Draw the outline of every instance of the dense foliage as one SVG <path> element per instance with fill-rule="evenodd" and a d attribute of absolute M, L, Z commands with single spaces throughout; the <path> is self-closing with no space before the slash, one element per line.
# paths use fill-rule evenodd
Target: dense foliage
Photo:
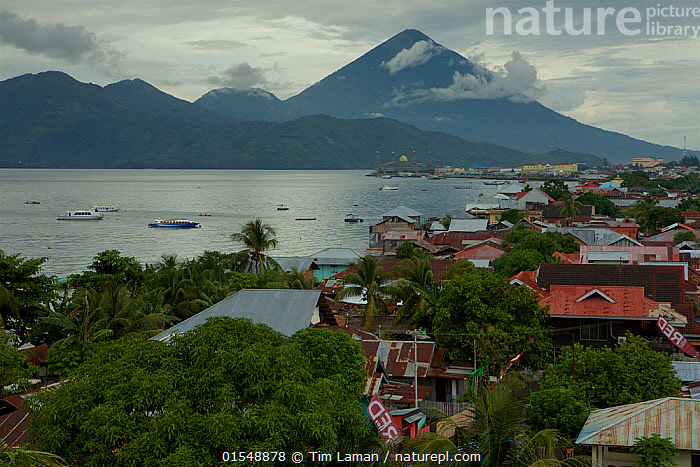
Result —
<path fill-rule="evenodd" d="M 434 454 L 447 452 L 480 454 L 480 466 L 506 467 L 539 466 L 561 467 L 566 466 L 590 466 L 590 460 L 580 457 L 570 457 L 566 454 L 565 447 L 566 440 L 555 430 L 548 429 L 534 432 L 528 432 L 523 422 L 523 401 L 517 396 L 513 384 L 506 378 L 489 391 L 484 384 L 474 393 L 469 394 L 470 403 L 463 412 L 452 417 L 446 417 L 436 423 L 436 433 L 425 433 L 407 444 L 408 451 Z M 464 463 L 449 462 L 445 465 L 460 465 Z"/>
<path fill-rule="evenodd" d="M 662 438 L 658 433 L 654 433 L 648 437 L 640 437 L 635 439 L 635 443 L 630 450 L 633 453 L 638 454 L 638 458 L 634 465 L 640 467 L 677 467 L 678 465 L 671 460 L 677 454 L 675 446 L 671 438 Z"/>
<path fill-rule="evenodd" d="M 556 200 L 561 200 L 565 194 L 569 193 L 568 187 L 562 180 L 558 179 L 551 179 L 544 182 L 540 188 L 544 192 Z"/>
<path fill-rule="evenodd" d="M 602 195 L 586 192 L 576 197 L 577 203 L 581 205 L 590 205 L 595 206 L 595 211 L 596 215 L 604 215 L 610 217 L 616 217 L 619 215 L 620 209 L 610 200 Z"/>
<path fill-rule="evenodd" d="M 532 396 L 528 419 L 538 428 L 555 428 L 570 435 L 579 431 L 586 418 L 577 418 L 572 410 L 573 407 L 585 407 L 589 410 L 599 409 L 677 395 L 682 385 L 676 376 L 668 355 L 650 349 L 648 343 L 641 337 L 627 333 L 627 341 L 612 348 L 595 349 L 582 347 L 579 343 L 575 345 L 575 361 L 570 347 L 563 347 L 562 352 L 553 365 L 545 369 L 541 394 Z"/>
<path fill-rule="evenodd" d="M 526 351 L 522 360 L 523 365 L 532 368 L 540 368 L 544 362 L 551 344 L 550 338 L 542 325 L 547 314 L 539 305 L 533 292 L 527 288 L 514 286 L 500 276 L 472 266 L 463 268 L 444 286 L 437 304 L 432 328 L 439 345 L 449 348 L 454 358 L 471 359 L 474 354 L 473 340 L 476 340 L 476 351 L 479 359 L 483 361 L 488 360 L 490 374 L 498 374 L 508 361 L 522 351 Z"/>
<path fill-rule="evenodd" d="M 28 259 L 21 258 L 19 254 L 9 255 L 0 249 L 0 329 L 5 328 L 12 331 L 23 341 L 27 338 L 28 331 L 38 320 L 47 303 L 55 298 L 54 278 L 41 274 L 41 265 L 49 259 L 45 257 L 40 258 Z"/>
<path fill-rule="evenodd" d="M 364 381 L 364 358 L 360 346 L 344 333 L 310 329 L 303 331 L 289 339 L 265 326 L 242 319 L 216 318 L 193 330 L 173 337 L 169 343 L 146 341 L 119 341 L 101 346 L 90 359 L 56 390 L 43 393 L 29 433 L 41 448 L 83 466 L 127 466 L 218 465 L 224 451 L 307 451 L 333 452 L 346 449 L 351 453 L 355 441 L 371 435 L 358 407 Z"/>
<path fill-rule="evenodd" d="M 14 385 L 15 389 L 23 388 L 27 385 L 22 383 L 31 374 L 34 369 L 27 361 L 26 357 L 18 352 L 12 340 L 13 335 L 6 331 L 0 330 L 0 397 L 15 391 L 5 389 L 6 386 L 11 387 Z"/>
<path fill-rule="evenodd" d="M 521 225 L 507 233 L 502 245 L 506 249 L 506 253 L 494 261 L 494 270 L 506 276 L 511 277 L 521 271 L 528 270 L 536 270 L 540 264 L 549 261 L 554 261 L 553 254 L 557 252 L 566 254 L 579 252 L 579 247 L 571 237 L 557 232 L 540 232 L 527 229 Z"/>
<path fill-rule="evenodd" d="M 588 417 L 589 411 L 588 405 L 579 399 L 573 390 L 565 387 L 555 387 L 550 389 L 544 389 L 534 393 L 530 397 L 530 405 L 525 409 L 526 422 L 532 430 L 537 431 L 548 429 L 556 429 L 569 440 L 575 440 Z"/>
<path fill-rule="evenodd" d="M 696 174 L 692 173 L 672 179 L 657 179 L 651 180 L 649 173 L 642 171 L 635 171 L 631 172 L 624 172 L 619 174 L 624 181 L 622 187 L 642 186 L 650 190 L 659 187 L 666 189 L 688 190 L 691 193 L 700 193 L 700 177 Z"/>
<path fill-rule="evenodd" d="M 515 224 L 521 220 L 526 217 L 526 214 L 516 209 L 508 209 L 501 214 L 498 221 L 506 221 Z"/>
<path fill-rule="evenodd" d="M 642 232 L 648 235 L 654 235 L 660 232 L 661 228 L 668 226 L 674 223 L 681 223 L 685 222 L 685 218 L 680 210 L 675 208 L 657 206 L 658 200 L 647 196 L 640 201 L 622 211 L 626 216 L 634 218 L 639 225 Z"/>

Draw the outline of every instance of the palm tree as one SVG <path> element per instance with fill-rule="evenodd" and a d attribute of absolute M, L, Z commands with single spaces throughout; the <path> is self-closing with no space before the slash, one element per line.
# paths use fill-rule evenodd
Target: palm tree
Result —
<path fill-rule="evenodd" d="M 312 275 L 306 276 L 304 272 L 300 271 L 293 267 L 287 274 L 287 284 L 288 288 L 293 289 L 304 289 L 309 290 L 313 289 L 316 284 L 316 278 Z"/>
<path fill-rule="evenodd" d="M 399 322 L 402 318 L 410 314 L 412 318 L 412 322 L 415 327 L 424 327 L 428 326 L 438 300 L 440 291 L 442 287 L 442 282 L 434 280 L 434 274 L 430 261 L 426 259 L 414 259 L 407 262 L 407 265 L 401 265 L 397 267 L 395 274 L 403 279 L 394 284 L 397 290 L 397 298 L 401 300 L 402 304 L 399 308 L 395 319 L 395 323 Z"/>
<path fill-rule="evenodd" d="M 559 215 L 565 218 L 565 224 L 566 226 L 570 225 L 570 221 L 575 220 L 576 215 L 580 213 L 580 212 L 576 206 L 575 200 L 571 194 L 567 192 L 562 197 L 563 204 L 559 210 Z"/>
<path fill-rule="evenodd" d="M 22 447 L 15 447 L 11 448 L 0 441 L 0 462 L 9 467 L 66 467 L 68 466 L 62 458 L 51 453 L 33 450 Z"/>
<path fill-rule="evenodd" d="M 266 257 L 264 252 L 277 247 L 276 231 L 270 225 L 265 223 L 259 218 L 245 224 L 239 233 L 235 233 L 231 235 L 231 239 L 235 242 L 243 243 L 251 255 L 252 260 L 255 265 L 255 272 L 259 273 L 261 267 L 265 267 Z"/>
<path fill-rule="evenodd" d="M 522 401 L 516 397 L 508 380 L 504 380 L 488 392 L 484 386 L 479 388 L 467 410 L 453 417 L 444 417 L 437 425 L 437 432 L 424 434 L 407 444 L 406 450 L 428 454 L 437 454 L 449 451 L 476 454 L 480 455 L 480 466 L 530 467 L 545 466 L 585 466 L 591 464 L 588 459 L 579 457 L 564 459 L 565 453 L 561 436 L 554 430 L 545 430 L 532 434 L 527 433 L 523 424 Z"/>
<path fill-rule="evenodd" d="M 374 256 L 366 255 L 350 266 L 353 272 L 341 279 L 346 287 L 336 296 L 336 300 L 341 300 L 347 297 L 361 297 L 368 302 L 363 307 L 363 329 L 368 330 L 372 327 L 377 315 L 388 311 L 384 297 L 394 297 L 397 293 L 396 288 L 390 285 L 391 273 L 383 273 L 381 265 L 375 261 Z"/>

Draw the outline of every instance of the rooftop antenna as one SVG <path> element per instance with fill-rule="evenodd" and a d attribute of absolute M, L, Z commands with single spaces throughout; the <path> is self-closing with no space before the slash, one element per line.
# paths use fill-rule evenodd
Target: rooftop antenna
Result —
<path fill-rule="evenodd" d="M 685 159 L 687 154 L 686 145 L 686 138 L 684 135 L 684 141 L 683 158 Z"/>
<path fill-rule="evenodd" d="M 393 150 L 392 153 L 392 164 L 395 160 L 395 154 Z"/>
<path fill-rule="evenodd" d="M 432 152 L 428 151 L 427 160 L 427 170 L 430 171 L 431 167 L 431 153 Z"/>
<path fill-rule="evenodd" d="M 380 156 L 379 151 L 376 151 L 376 171 L 379 172 L 380 168 Z"/>
<path fill-rule="evenodd" d="M 416 152 L 414 149 L 413 154 L 413 159 L 412 161 L 414 166 L 416 163 Z"/>

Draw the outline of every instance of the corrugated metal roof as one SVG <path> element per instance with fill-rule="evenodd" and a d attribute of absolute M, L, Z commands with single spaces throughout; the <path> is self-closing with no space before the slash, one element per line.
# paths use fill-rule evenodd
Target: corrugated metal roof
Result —
<path fill-rule="evenodd" d="M 482 231 L 487 230 L 488 223 L 488 219 L 453 219 L 450 224 L 449 228 L 449 232 L 471 232 Z"/>
<path fill-rule="evenodd" d="M 672 361 L 671 363 L 675 371 L 678 378 L 683 382 L 687 383 L 692 382 L 696 382 L 700 381 L 700 362 L 694 361 Z"/>
<path fill-rule="evenodd" d="M 317 265 L 348 265 L 356 261 L 360 258 L 359 254 L 353 250 L 348 248 L 327 248 L 309 256 Z"/>
<path fill-rule="evenodd" d="M 387 373 L 391 377 L 414 377 L 416 373 L 416 367 L 415 354 L 417 351 L 418 369 L 418 377 L 425 377 L 430 369 L 430 364 L 435 346 L 434 342 L 417 342 L 417 346 L 414 350 L 414 342 L 410 341 L 368 341 L 366 340 L 361 342 L 364 352 L 367 357 L 378 356 L 383 365 Z"/>
<path fill-rule="evenodd" d="M 31 421 L 31 415 L 27 411 L 19 409 L 0 417 L 0 441 L 9 447 L 15 447 L 28 442 L 28 435 L 26 431 Z"/>
<path fill-rule="evenodd" d="M 311 323 L 321 292 L 320 290 L 259 289 L 244 289 L 151 338 L 151 340 L 166 340 L 175 332 L 185 332 L 205 323 L 209 317 L 222 316 L 234 318 L 249 318 L 255 323 L 266 324 L 275 330 L 289 336 L 301 329 L 308 327 Z"/>
<path fill-rule="evenodd" d="M 283 271 L 290 272 L 294 269 L 300 272 L 306 272 L 311 266 L 313 262 L 314 258 L 312 257 L 272 257 L 272 259 L 278 263 Z"/>
<path fill-rule="evenodd" d="M 632 446 L 637 438 L 643 436 L 647 437 L 654 433 L 658 433 L 663 438 L 671 438 L 678 450 L 700 450 L 700 399 L 680 398 L 663 398 L 654 400 L 603 409 L 591 412 L 576 442 L 577 444 L 592 445 L 623 446 Z"/>
<path fill-rule="evenodd" d="M 399 206 L 386 213 L 382 214 L 382 218 L 391 217 L 405 217 L 403 218 L 420 217 L 424 215 L 422 213 L 412 209 L 405 206 Z M 415 222 L 414 218 L 409 220 L 412 222 Z"/>

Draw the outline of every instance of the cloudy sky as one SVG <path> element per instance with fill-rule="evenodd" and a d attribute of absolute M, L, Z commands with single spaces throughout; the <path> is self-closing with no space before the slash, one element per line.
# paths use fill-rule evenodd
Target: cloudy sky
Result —
<path fill-rule="evenodd" d="M 508 78 L 506 64 L 516 59 L 523 70 L 536 70 L 537 97 L 545 105 L 582 122 L 657 143 L 682 147 L 686 135 L 689 148 L 700 149 L 700 0 L 552 0 L 548 7 L 546 0 L 360 1 L 211 1 L 103 0 L 63 1 L 3 0 L 0 4 L 0 79 L 49 70 L 62 70 L 81 81 L 104 85 L 124 79 L 140 78 L 177 97 L 192 101 L 211 89 L 222 87 L 261 87 L 285 99 L 303 90 L 405 28 L 419 29 L 437 42 Z M 496 14 L 494 22 L 488 21 L 488 8 L 504 7 L 511 14 L 510 35 L 504 13 Z M 589 13 L 590 34 L 585 30 Z M 599 22 L 600 11 L 608 14 Z"/>

